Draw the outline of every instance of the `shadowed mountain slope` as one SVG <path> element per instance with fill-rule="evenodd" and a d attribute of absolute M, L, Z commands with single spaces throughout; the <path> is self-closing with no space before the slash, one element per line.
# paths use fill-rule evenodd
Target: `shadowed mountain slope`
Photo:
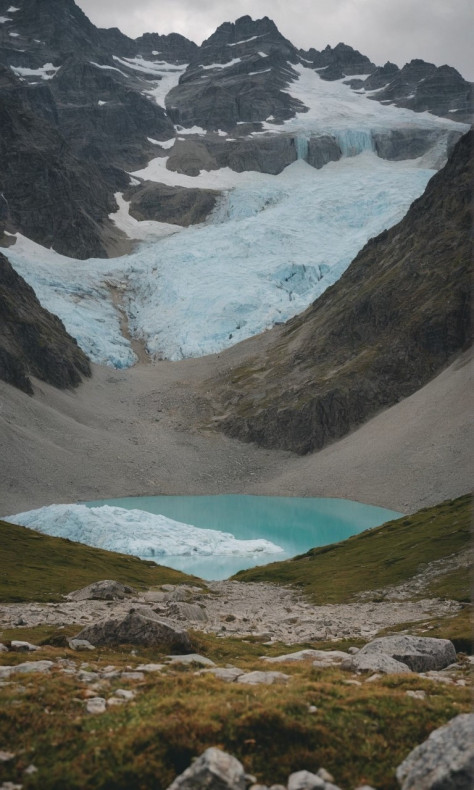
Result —
<path fill-rule="evenodd" d="M 82 376 L 89 376 L 91 372 L 88 359 L 76 342 L 66 331 L 60 319 L 43 308 L 38 301 L 33 290 L 14 270 L 6 258 L 0 254 L 0 378 L 29 394 L 34 392 L 29 376 L 32 375 L 59 388 L 75 386 L 80 383 Z"/>
<path fill-rule="evenodd" d="M 311 452 L 344 435 L 381 410 L 416 391 L 439 372 L 456 353 L 471 344 L 470 314 L 472 250 L 472 158 L 473 134 L 472 130 L 460 140 L 445 168 L 431 179 L 424 194 L 413 204 L 405 218 L 397 225 L 368 242 L 339 281 L 303 313 L 274 331 L 275 337 L 261 354 L 230 370 L 211 383 L 216 395 L 218 415 L 214 423 L 230 436 L 262 445 L 287 449 L 300 453 Z"/>

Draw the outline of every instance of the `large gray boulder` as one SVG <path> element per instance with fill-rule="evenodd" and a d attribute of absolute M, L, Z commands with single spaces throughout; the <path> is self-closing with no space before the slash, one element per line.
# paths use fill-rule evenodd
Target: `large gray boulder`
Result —
<path fill-rule="evenodd" d="M 365 656 L 384 655 L 389 656 L 396 661 L 404 664 L 415 672 L 423 672 L 431 670 L 440 670 L 448 666 L 456 661 L 456 652 L 451 640 L 403 635 L 383 637 L 374 640 L 363 647 L 352 659 L 354 663 L 360 662 Z"/>
<path fill-rule="evenodd" d="M 474 785 L 474 714 L 460 714 L 447 724 L 433 731 L 426 741 L 414 749 L 395 771 L 402 790 L 471 790 Z"/>
<path fill-rule="evenodd" d="M 130 587 L 113 580 L 102 580 L 93 583 L 83 588 L 72 592 L 67 595 L 67 599 L 72 601 L 93 600 L 122 600 L 127 596 L 135 593 L 136 591 Z"/>
<path fill-rule="evenodd" d="M 86 627 L 74 638 L 79 639 L 85 639 L 94 645 L 134 644 L 144 646 L 157 646 L 168 652 L 179 653 L 193 653 L 193 647 L 187 632 L 179 629 L 157 617 L 152 611 L 131 609 L 128 614 L 117 619 L 107 619 Z"/>
<path fill-rule="evenodd" d="M 234 757 L 216 748 L 212 747 L 206 750 L 195 762 L 173 781 L 167 790 L 246 790 L 245 772 L 241 763 Z"/>
<path fill-rule="evenodd" d="M 360 652 L 342 661 L 341 666 L 342 669 L 354 672 L 380 672 L 386 674 L 394 674 L 409 673 L 410 669 L 406 664 L 396 660 L 390 656 L 382 653 L 370 653 L 364 654 Z"/>

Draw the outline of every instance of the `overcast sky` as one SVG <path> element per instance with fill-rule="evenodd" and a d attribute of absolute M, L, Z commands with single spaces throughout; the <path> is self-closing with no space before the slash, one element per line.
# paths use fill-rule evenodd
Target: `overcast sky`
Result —
<path fill-rule="evenodd" d="M 75 0 L 96 25 L 102 27 L 118 27 L 125 33 L 134 38 L 145 32 L 171 33 L 178 32 L 200 44 L 206 38 L 224 21 L 233 21 L 246 13 L 257 19 L 266 15 L 273 19 L 282 33 L 297 47 L 322 49 L 328 44 L 335 46 L 340 40 L 358 49 L 379 66 L 390 60 L 401 66 L 413 58 L 421 58 L 437 65 L 449 64 L 456 67 L 466 79 L 474 80 L 474 62 L 472 39 L 474 16 L 472 0 Z"/>

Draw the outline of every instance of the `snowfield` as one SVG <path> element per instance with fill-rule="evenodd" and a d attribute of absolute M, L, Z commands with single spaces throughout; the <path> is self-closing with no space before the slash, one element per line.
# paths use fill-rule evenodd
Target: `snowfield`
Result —
<path fill-rule="evenodd" d="M 10 523 L 21 525 L 50 536 L 65 538 L 101 549 L 134 555 L 146 559 L 155 558 L 162 561 L 167 557 L 220 556 L 244 556 L 281 554 L 283 548 L 264 539 L 238 540 L 230 533 L 209 529 L 204 529 L 178 522 L 161 515 L 156 515 L 140 510 L 130 510 L 112 506 L 89 507 L 82 505 L 53 505 L 7 517 Z"/>

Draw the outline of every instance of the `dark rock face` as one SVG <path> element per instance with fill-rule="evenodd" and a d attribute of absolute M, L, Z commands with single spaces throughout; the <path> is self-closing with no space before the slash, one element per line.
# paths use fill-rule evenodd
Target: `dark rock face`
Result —
<path fill-rule="evenodd" d="M 116 209 L 111 187 L 107 182 L 106 173 L 74 156 L 61 134 L 35 111 L 35 90 L 23 89 L 14 76 L 0 67 L 0 75 L 4 75 L 3 85 L 0 89 L 0 179 L 3 194 L 5 219 L 10 226 L 47 247 L 52 246 L 56 251 L 81 258 L 92 256 L 107 256 L 102 236 L 105 227 L 112 226 L 107 216 Z"/>
<path fill-rule="evenodd" d="M 450 117 L 455 121 L 472 121 L 473 103 L 473 85 L 462 78 L 457 70 L 446 65 L 439 67 L 421 60 L 413 60 L 400 70 L 393 70 L 393 64 L 389 64 L 373 73 L 364 84 L 364 88 L 368 90 L 381 89 L 369 97 L 375 100 L 395 104 L 401 107 L 406 107 L 417 112 L 428 111 L 436 115 Z"/>
<path fill-rule="evenodd" d="M 196 57 L 198 46 L 193 42 L 181 35 L 174 33 L 167 35 L 160 35 L 156 33 L 146 33 L 135 40 L 135 46 L 143 57 L 150 60 L 159 59 L 171 63 L 179 64 L 190 63 L 192 59 Z"/>
<path fill-rule="evenodd" d="M 258 123 L 272 118 L 279 122 L 294 116 L 295 112 L 304 110 L 304 106 L 285 92 L 285 88 L 297 75 L 290 66 L 300 61 L 294 46 L 281 35 L 273 22 L 266 17 L 255 21 L 246 15 L 234 23 L 224 23 L 200 48 L 182 76 L 179 85 L 168 94 L 166 102 L 168 114 L 175 123 L 187 127 L 198 126 L 211 130 L 231 130 L 239 123 Z"/>
<path fill-rule="evenodd" d="M 59 388 L 73 387 L 80 383 L 82 376 L 90 376 L 90 368 L 88 360 L 73 338 L 68 335 L 60 319 L 50 313 L 40 305 L 33 290 L 14 270 L 6 258 L 0 254 L 0 378 L 29 394 L 33 393 L 30 374 Z"/>
<path fill-rule="evenodd" d="M 339 43 L 334 49 L 328 45 L 321 53 L 313 48 L 306 52 L 301 49 L 301 55 L 305 60 L 310 62 L 314 68 L 316 68 L 322 79 L 329 80 L 337 80 L 349 75 L 369 74 L 376 70 L 376 66 L 365 56 L 358 51 L 343 43 Z"/>
<path fill-rule="evenodd" d="M 275 339 L 261 356 L 249 359 L 242 368 L 236 368 L 215 382 L 222 418 L 216 423 L 229 435 L 270 447 L 279 447 L 302 453 L 313 451 L 342 436 L 382 409 L 415 392 L 447 365 L 452 357 L 471 343 L 471 321 L 470 317 L 472 252 L 471 232 L 472 226 L 473 132 L 469 132 L 457 144 L 446 167 L 431 179 L 423 196 L 416 201 L 399 224 L 368 242 L 339 281 L 331 287 L 306 311 L 275 331 Z M 259 373 L 262 369 L 269 371 L 263 381 Z"/>
<path fill-rule="evenodd" d="M 174 187 L 152 182 L 145 182 L 139 186 L 130 188 L 124 195 L 125 199 L 131 201 L 129 212 L 131 216 L 140 221 L 151 220 L 179 225 L 184 227 L 203 222 L 216 206 L 217 199 L 220 193 L 209 190 Z"/>
<path fill-rule="evenodd" d="M 145 154 L 151 149 L 146 138 L 168 139 L 174 135 L 174 129 L 163 108 L 137 90 L 131 90 L 130 79 L 112 68 L 104 69 L 85 60 L 71 57 L 65 63 L 51 82 L 51 91 L 55 101 L 57 122 L 58 127 L 76 154 L 81 158 L 111 164 L 130 169 L 144 165 L 149 157 Z"/>

